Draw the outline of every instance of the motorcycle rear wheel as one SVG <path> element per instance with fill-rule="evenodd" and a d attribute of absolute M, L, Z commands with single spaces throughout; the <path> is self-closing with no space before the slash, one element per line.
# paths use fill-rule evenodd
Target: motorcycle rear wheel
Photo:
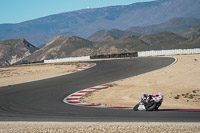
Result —
<path fill-rule="evenodd" d="M 153 102 L 151 102 L 145 107 L 146 109 L 146 111 L 152 111 L 156 108 L 157 104 L 158 103 L 156 103 L 152 101 Z"/>

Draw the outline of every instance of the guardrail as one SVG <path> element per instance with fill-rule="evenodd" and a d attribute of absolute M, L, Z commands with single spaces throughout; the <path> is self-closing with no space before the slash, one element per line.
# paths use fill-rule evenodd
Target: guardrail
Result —
<path fill-rule="evenodd" d="M 146 51 L 138 52 L 138 57 L 142 57 L 155 56 L 160 56 L 169 55 L 173 55 L 188 54 L 199 54 L 200 52 L 200 48 L 197 48 L 193 49 L 181 49 L 167 50 L 158 50 Z"/>

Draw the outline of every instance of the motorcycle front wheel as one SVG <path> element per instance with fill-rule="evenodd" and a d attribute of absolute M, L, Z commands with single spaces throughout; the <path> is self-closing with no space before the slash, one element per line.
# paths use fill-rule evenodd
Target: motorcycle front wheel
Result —
<path fill-rule="evenodd" d="M 138 111 L 139 103 L 135 105 L 133 109 L 134 111 Z"/>

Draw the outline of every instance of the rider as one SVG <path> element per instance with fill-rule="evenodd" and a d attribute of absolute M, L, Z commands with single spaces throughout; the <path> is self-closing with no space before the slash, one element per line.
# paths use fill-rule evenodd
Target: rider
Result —
<path fill-rule="evenodd" d="M 143 98 L 144 97 L 146 100 L 150 101 L 148 100 L 152 99 L 153 95 L 149 94 L 144 94 Z"/>
<path fill-rule="evenodd" d="M 153 98 L 151 97 L 156 97 L 162 94 L 160 93 L 159 93 L 155 95 L 148 94 L 144 94 L 144 96 L 143 97 L 149 100 Z"/>
<path fill-rule="evenodd" d="M 153 97 L 156 97 L 162 94 L 159 93 L 155 95 L 149 94 L 144 94 L 143 96 L 145 104 L 149 102 Z"/>

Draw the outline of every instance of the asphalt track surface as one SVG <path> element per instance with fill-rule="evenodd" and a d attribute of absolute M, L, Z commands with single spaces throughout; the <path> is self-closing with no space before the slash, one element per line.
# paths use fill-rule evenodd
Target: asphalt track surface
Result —
<path fill-rule="evenodd" d="M 152 58 L 139 58 L 118 60 L 102 61 L 98 61 L 94 63 L 98 64 L 94 67 L 80 72 L 54 78 L 37 81 L 33 82 L 10 86 L 0 88 L 0 121 L 55 121 L 78 122 L 200 122 L 200 112 L 196 111 L 186 111 L 168 110 L 152 112 L 140 111 L 142 112 L 134 112 L 133 110 L 111 109 L 105 109 L 84 107 L 69 105 L 62 102 L 64 98 L 72 93 L 82 89 L 126 78 L 161 68 L 171 64 L 174 60 L 173 58 L 156 57 Z"/>

